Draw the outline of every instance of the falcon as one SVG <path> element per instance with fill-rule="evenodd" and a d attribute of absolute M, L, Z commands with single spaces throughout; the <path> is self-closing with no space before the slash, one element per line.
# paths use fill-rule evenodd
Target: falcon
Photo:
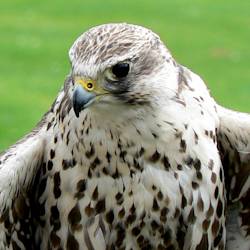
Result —
<path fill-rule="evenodd" d="M 168 249 L 202 250 L 211 249 L 250 249 L 250 115 L 229 110 L 218 105 L 210 95 L 206 86 L 200 77 L 185 67 L 177 63 L 158 36 L 148 29 L 139 26 L 121 23 L 100 25 L 89 30 L 77 39 L 69 51 L 71 70 L 62 88 L 50 109 L 43 117 L 34 130 L 0 155 L 0 249 L 87 249 L 91 250 L 118 249 L 155 249 L 159 250 Z"/>

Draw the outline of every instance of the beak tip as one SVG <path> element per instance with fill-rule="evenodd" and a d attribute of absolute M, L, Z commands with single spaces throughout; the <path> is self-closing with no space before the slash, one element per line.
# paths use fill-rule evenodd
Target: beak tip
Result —
<path fill-rule="evenodd" d="M 79 117 L 79 112 L 74 109 L 75 114 L 78 119 Z"/>
<path fill-rule="evenodd" d="M 73 98 L 73 109 L 75 114 L 77 118 L 79 118 L 79 114 L 81 110 L 79 106 L 78 101 L 77 103 L 74 95 Z"/>

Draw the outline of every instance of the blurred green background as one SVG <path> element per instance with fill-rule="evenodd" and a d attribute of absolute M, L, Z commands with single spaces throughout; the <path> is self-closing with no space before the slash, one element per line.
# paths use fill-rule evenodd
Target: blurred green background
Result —
<path fill-rule="evenodd" d="M 219 0 L 215 1 L 207 0 L 157 0 L 153 1 L 133 0 L 120 1 L 116 0 L 97 1 L 93 0 L 73 0 L 69 1 L 51 0 L 36 1 L 32 0 L 1 0 L 0 5 L 0 151 L 9 146 L 33 128 L 41 117 L 43 113 L 47 111 L 69 71 L 68 50 L 75 39 L 89 27 L 108 22 L 126 22 L 138 24 L 148 27 L 157 32 L 170 49 L 178 62 L 185 65 L 202 76 L 211 90 L 212 94 L 218 102 L 228 107 L 243 111 L 250 111 L 250 17 L 250 0 Z"/>

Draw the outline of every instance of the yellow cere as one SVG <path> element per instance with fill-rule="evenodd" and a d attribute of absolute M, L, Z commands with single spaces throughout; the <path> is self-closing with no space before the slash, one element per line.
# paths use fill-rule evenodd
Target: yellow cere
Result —
<path fill-rule="evenodd" d="M 92 91 L 95 89 L 95 81 L 90 79 L 85 79 L 87 80 L 83 79 L 80 79 L 76 81 L 78 82 L 78 83 L 82 85 L 85 90 L 86 88 L 86 90 L 91 92 Z"/>

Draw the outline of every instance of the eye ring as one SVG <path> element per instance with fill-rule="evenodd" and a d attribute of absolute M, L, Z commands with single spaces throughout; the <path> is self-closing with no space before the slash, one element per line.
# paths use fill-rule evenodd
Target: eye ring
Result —
<path fill-rule="evenodd" d="M 94 84 L 91 82 L 87 82 L 84 84 L 86 89 L 89 91 L 93 91 L 94 87 Z"/>
<path fill-rule="evenodd" d="M 116 78 L 123 78 L 127 76 L 129 72 L 130 68 L 130 67 L 129 63 L 123 62 L 122 62 L 115 64 L 111 69 L 111 70 L 113 74 Z"/>
<path fill-rule="evenodd" d="M 88 89 L 92 89 L 93 88 L 93 84 L 89 82 L 88 84 L 87 82 L 87 87 Z"/>

